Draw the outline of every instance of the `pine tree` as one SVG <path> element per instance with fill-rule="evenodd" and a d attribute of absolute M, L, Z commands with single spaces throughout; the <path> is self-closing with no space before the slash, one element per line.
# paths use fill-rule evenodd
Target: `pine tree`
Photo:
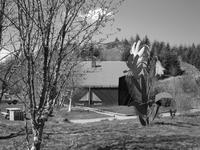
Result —
<path fill-rule="evenodd" d="M 163 65 L 164 66 L 166 70 L 165 74 L 174 76 L 181 75 L 183 72 L 181 69 L 180 63 L 177 56 L 174 52 L 170 52 L 166 53 L 166 54 L 164 58 Z"/>
<path fill-rule="evenodd" d="M 133 44 L 135 41 L 135 39 L 131 36 L 129 41 L 130 45 L 134 45 Z"/>
<path fill-rule="evenodd" d="M 130 54 L 131 45 L 126 38 L 124 41 L 123 39 L 123 50 L 122 57 L 122 61 L 127 61 Z"/>
<path fill-rule="evenodd" d="M 148 35 L 146 35 L 143 40 L 143 44 L 145 44 L 149 46 L 150 46 L 150 41 L 148 37 L 146 36 Z"/>
<path fill-rule="evenodd" d="M 139 41 L 140 40 L 140 36 L 137 34 L 136 33 L 135 41 Z"/>

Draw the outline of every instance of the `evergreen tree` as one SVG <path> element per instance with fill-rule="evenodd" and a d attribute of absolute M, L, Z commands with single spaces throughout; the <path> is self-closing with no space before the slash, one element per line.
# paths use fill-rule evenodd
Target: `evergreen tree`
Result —
<path fill-rule="evenodd" d="M 142 41 L 142 44 L 146 44 L 150 46 L 151 46 L 151 53 L 150 51 L 151 56 L 158 56 L 158 57 L 161 62 L 163 66 L 167 66 L 167 74 L 174 75 L 179 74 L 179 72 L 183 72 L 180 69 L 180 65 L 178 65 L 178 60 L 178 56 L 181 56 L 182 60 L 193 65 L 199 69 L 200 69 L 200 45 L 197 45 L 193 44 L 190 46 L 185 46 L 181 45 L 179 46 L 175 46 L 171 47 L 170 44 L 162 41 L 155 41 L 151 43 L 148 37 L 149 36 L 145 36 Z M 141 39 L 139 35 L 140 34 L 136 34 L 135 38 L 132 36 L 128 41 L 127 39 L 120 41 L 117 37 L 113 43 L 120 42 L 121 45 L 123 50 L 122 56 L 122 60 L 126 62 L 129 55 L 129 51 L 134 42 L 136 42 Z M 172 69 L 174 68 L 172 66 L 173 66 L 177 69 Z M 177 71 L 172 71 L 172 70 L 176 70 Z M 176 66 L 177 64 L 177 67 L 174 66 Z"/>
<path fill-rule="evenodd" d="M 140 36 L 137 34 L 136 33 L 135 42 L 136 42 L 140 40 Z"/>
<path fill-rule="evenodd" d="M 130 45 L 134 45 L 133 44 L 135 41 L 135 39 L 131 36 L 130 40 L 129 41 Z"/>
<path fill-rule="evenodd" d="M 123 39 L 123 50 L 122 57 L 122 61 L 127 61 L 130 54 L 131 45 L 126 38 L 124 41 Z"/>
<path fill-rule="evenodd" d="M 166 70 L 165 74 L 174 76 L 181 75 L 183 72 L 181 69 L 179 60 L 178 59 L 177 55 L 173 52 L 170 52 L 166 53 L 163 61 L 163 65 Z"/>
<path fill-rule="evenodd" d="M 147 45 L 150 46 L 150 41 L 148 37 L 146 36 L 148 35 L 146 35 L 143 40 L 142 43 Z"/>

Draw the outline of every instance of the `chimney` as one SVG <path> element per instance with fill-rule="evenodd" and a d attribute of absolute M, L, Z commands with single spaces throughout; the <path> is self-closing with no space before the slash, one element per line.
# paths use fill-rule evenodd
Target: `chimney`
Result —
<path fill-rule="evenodd" d="M 91 67 L 94 68 L 96 67 L 96 57 L 94 55 L 94 47 L 95 46 L 91 45 L 89 51 L 90 51 L 91 63 Z"/>
<path fill-rule="evenodd" d="M 96 61 L 94 56 L 92 56 L 91 67 L 94 68 L 96 67 Z"/>

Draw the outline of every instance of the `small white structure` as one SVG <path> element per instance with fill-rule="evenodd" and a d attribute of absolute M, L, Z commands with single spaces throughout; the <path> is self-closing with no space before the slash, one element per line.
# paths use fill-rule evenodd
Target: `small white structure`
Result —
<path fill-rule="evenodd" d="M 7 112 L 9 116 L 9 120 L 13 121 L 16 120 L 24 120 L 24 115 L 20 108 L 6 108 Z"/>

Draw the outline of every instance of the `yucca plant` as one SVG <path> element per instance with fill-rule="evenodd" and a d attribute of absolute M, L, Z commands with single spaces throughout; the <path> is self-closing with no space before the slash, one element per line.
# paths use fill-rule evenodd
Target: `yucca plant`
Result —
<path fill-rule="evenodd" d="M 133 44 L 127 63 L 128 68 L 130 69 L 128 75 L 126 76 L 126 80 L 128 87 L 129 92 L 131 99 L 130 97 L 129 105 L 133 105 L 136 108 L 141 124 L 145 126 L 149 124 L 150 111 L 150 107 L 153 101 L 151 99 L 153 88 L 155 73 L 155 60 L 150 58 L 150 50 L 148 46 L 144 45 L 140 46 L 141 42 L 142 41 L 138 41 L 138 42 Z"/>

